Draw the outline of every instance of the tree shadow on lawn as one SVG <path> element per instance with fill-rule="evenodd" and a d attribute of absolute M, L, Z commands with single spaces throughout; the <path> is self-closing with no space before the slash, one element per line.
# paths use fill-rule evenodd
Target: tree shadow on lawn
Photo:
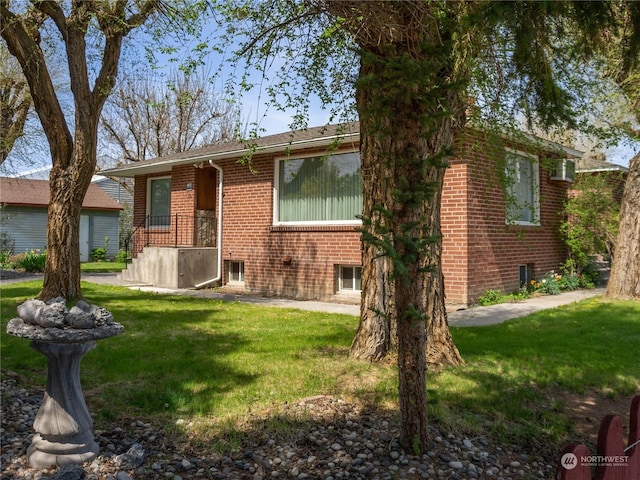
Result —
<path fill-rule="evenodd" d="M 203 308 L 203 304 L 187 297 L 132 293 L 131 298 L 127 289 L 91 285 L 83 290 L 92 297 L 87 301 L 107 308 L 118 322 L 125 327 L 122 335 L 98 341 L 96 348 L 82 359 L 80 376 L 86 400 L 91 411 L 99 417 L 116 418 L 127 410 L 146 416 L 175 413 L 181 411 L 196 412 L 214 409 L 221 396 L 232 390 L 255 382 L 259 375 L 227 359 L 247 346 L 252 340 L 241 332 L 231 332 L 217 327 L 215 322 L 226 320 L 219 302 L 212 301 Z M 38 284 L 32 283 L 13 287 L 8 295 L 11 300 L 3 299 L 3 367 L 32 378 L 31 382 L 44 386 L 47 372 L 46 362 L 42 356 L 30 349 L 28 340 L 7 336 L 4 326 L 9 319 L 17 316 L 16 306 L 37 294 Z"/>
<path fill-rule="evenodd" d="M 575 441 L 583 442 L 594 451 L 601 422 L 606 415 L 613 414 L 621 416 L 625 439 L 628 435 L 629 413 L 632 398 L 638 392 L 618 394 L 614 397 L 608 396 L 590 386 L 580 393 L 555 385 L 539 386 L 527 378 L 506 377 L 498 373 L 471 371 L 455 373 L 455 380 L 437 382 L 428 386 L 429 414 L 451 428 L 470 434 L 486 431 L 496 440 L 520 445 L 532 452 L 539 451 L 551 456 L 566 444 Z"/>
<path fill-rule="evenodd" d="M 596 302 L 590 306 L 585 303 L 541 312 L 522 319 L 516 319 L 500 325 L 452 329 L 454 339 L 464 358 L 471 365 L 484 363 L 500 367 L 529 377 L 539 385 L 555 384 L 579 392 L 591 386 L 600 388 L 607 393 L 630 393 L 640 384 L 640 373 L 637 362 L 637 355 L 640 344 L 640 309 L 623 303 Z"/>
<path fill-rule="evenodd" d="M 229 356 L 247 347 L 251 340 L 239 334 L 215 332 L 202 328 L 197 328 L 197 324 L 208 322 L 205 317 L 209 317 L 216 310 L 191 310 L 183 322 L 173 322 L 172 332 L 154 332 L 149 329 L 137 330 L 130 325 L 136 321 L 122 320 L 126 330 L 123 335 L 105 342 L 92 357 L 85 360 L 83 367 L 89 380 L 87 395 L 107 417 L 121 415 L 121 411 L 111 411 L 110 406 L 125 405 L 146 415 L 188 413 L 211 413 L 224 394 L 257 381 L 259 374 L 251 373 L 228 360 Z M 100 374 L 109 371 L 108 375 Z"/>
<path fill-rule="evenodd" d="M 580 441 L 594 445 L 602 417 L 613 412 L 621 417 L 627 426 L 631 399 L 640 388 L 640 375 L 637 364 L 637 354 L 640 343 L 640 323 L 637 306 L 589 300 L 577 305 L 550 310 L 495 326 L 452 329 L 455 342 L 467 364 L 463 367 L 447 370 L 437 376 L 436 386 L 432 386 L 433 410 L 452 417 L 461 424 L 483 422 L 503 430 L 500 434 L 513 435 L 534 435 L 544 448 L 545 437 L 551 442 Z"/>

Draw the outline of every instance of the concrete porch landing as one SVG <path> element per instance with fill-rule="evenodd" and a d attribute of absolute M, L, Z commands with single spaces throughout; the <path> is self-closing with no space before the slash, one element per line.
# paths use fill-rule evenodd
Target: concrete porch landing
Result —
<path fill-rule="evenodd" d="M 217 248 L 211 247 L 191 247 L 185 248 L 175 247 L 147 247 L 128 265 L 127 269 L 118 274 L 118 278 L 128 282 L 154 285 L 163 288 L 175 288 L 179 289 L 192 288 L 215 277 L 218 271 L 217 264 Z"/>

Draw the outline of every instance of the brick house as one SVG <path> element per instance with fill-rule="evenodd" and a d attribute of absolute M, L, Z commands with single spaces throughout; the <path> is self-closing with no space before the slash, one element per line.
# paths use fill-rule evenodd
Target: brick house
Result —
<path fill-rule="evenodd" d="M 357 123 L 291 132 L 256 139 L 253 145 L 231 142 L 137 163 L 103 172 L 107 175 L 135 178 L 133 251 L 136 258 L 122 277 L 163 286 L 186 288 L 221 285 L 224 289 L 297 298 L 359 300 L 361 254 L 358 216 L 362 207 Z M 561 167 L 573 165 L 567 158 L 580 156 L 580 152 L 547 142 L 523 145 L 505 138 L 494 139 L 482 131 L 468 129 L 447 169 L 442 205 L 443 265 L 447 303 L 470 304 L 487 289 L 514 291 L 525 281 L 559 267 L 566 258 L 566 249 L 558 234 L 563 204 L 571 177 Z M 251 152 L 251 163 L 243 161 Z"/>

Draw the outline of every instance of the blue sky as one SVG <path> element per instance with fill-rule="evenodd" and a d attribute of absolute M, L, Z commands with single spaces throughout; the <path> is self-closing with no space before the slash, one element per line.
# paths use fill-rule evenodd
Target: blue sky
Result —
<path fill-rule="evenodd" d="M 268 97 L 266 90 L 266 84 L 243 94 L 241 107 L 243 114 L 244 121 L 250 124 L 257 123 L 260 135 L 268 135 L 288 131 L 296 112 L 290 109 L 283 111 L 267 105 Z M 40 133 L 36 142 L 18 142 L 15 148 L 15 153 L 10 154 L 9 158 L 0 170 L 0 174 L 13 173 L 17 171 L 31 170 L 49 164 L 49 150 L 43 135 Z M 144 55 L 145 36 L 136 36 L 127 41 L 129 49 L 125 51 L 123 60 L 121 64 L 121 71 L 128 71 L 130 65 L 137 65 L 138 68 L 146 62 Z M 607 160 L 621 165 L 628 166 L 629 161 L 640 149 L 640 144 L 631 145 L 623 142 L 617 146 L 607 149 Z M 324 125 L 329 121 L 330 115 L 329 111 L 321 109 L 319 100 L 311 98 L 309 102 L 308 113 L 308 126 Z M 242 72 L 232 72 L 228 67 L 223 67 L 219 78 L 215 79 L 215 84 L 222 92 L 225 82 L 234 76 L 238 77 Z M 224 61 L 221 53 L 210 52 L 207 57 L 210 70 L 215 71 L 216 67 Z M 148 66 L 148 73 L 158 75 L 177 64 L 168 61 L 168 57 L 164 57 L 164 68 L 160 68 L 153 72 Z M 35 115 L 28 124 L 29 131 L 37 131 L 40 127 Z M 252 76 L 252 81 L 259 86 L 261 77 L 257 74 Z M 184 51 L 188 50 L 191 46 L 189 42 L 185 42 Z M 278 68 L 283 65 L 276 62 L 273 68 Z M 66 99 L 70 107 L 73 101 Z M 228 46 L 226 50 L 230 50 L 233 46 Z M 162 64 L 162 56 L 158 55 Z M 580 149 L 579 144 L 576 148 Z"/>

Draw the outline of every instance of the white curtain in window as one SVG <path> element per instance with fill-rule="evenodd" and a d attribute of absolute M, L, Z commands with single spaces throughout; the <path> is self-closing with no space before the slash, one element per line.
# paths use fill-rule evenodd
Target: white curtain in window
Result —
<path fill-rule="evenodd" d="M 518 157 L 518 161 L 519 177 L 518 181 L 515 185 L 515 193 L 518 203 L 518 215 L 517 217 L 519 221 L 533 223 L 534 219 L 533 215 L 534 211 L 534 192 L 533 169 L 533 161 L 524 157 Z"/>
<path fill-rule="evenodd" d="M 521 223 L 537 223 L 537 191 L 538 187 L 536 170 L 537 166 L 537 161 L 533 158 L 511 153 L 507 158 L 506 172 L 507 174 L 507 221 Z"/>

